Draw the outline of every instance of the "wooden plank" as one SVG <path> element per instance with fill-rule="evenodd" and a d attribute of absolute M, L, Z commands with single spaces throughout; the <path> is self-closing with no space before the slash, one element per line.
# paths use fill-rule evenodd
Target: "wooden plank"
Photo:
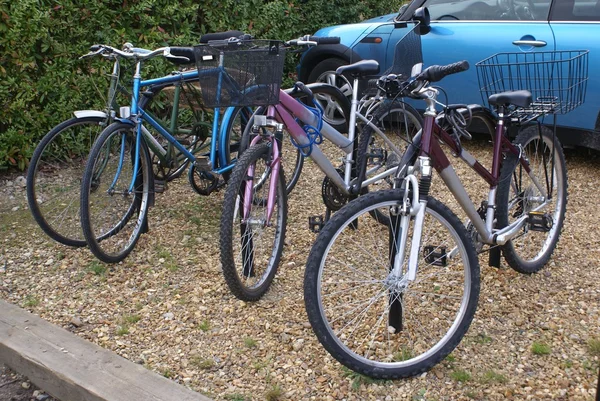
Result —
<path fill-rule="evenodd" d="M 0 299 L 0 361 L 14 370 L 26 376 L 40 388 L 62 401 L 98 401 L 102 400 L 119 401 L 143 400 L 152 401 L 210 401 L 210 399 L 184 387 L 93 343 L 89 342 L 22 309 Z"/>

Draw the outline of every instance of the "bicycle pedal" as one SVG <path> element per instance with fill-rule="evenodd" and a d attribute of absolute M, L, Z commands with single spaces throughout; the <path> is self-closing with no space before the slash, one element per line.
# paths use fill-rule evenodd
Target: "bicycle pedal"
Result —
<path fill-rule="evenodd" d="M 326 222 L 322 215 L 318 215 L 316 216 L 310 216 L 309 219 L 309 230 L 315 233 L 319 233 L 322 229 Z"/>
<path fill-rule="evenodd" d="M 447 258 L 446 247 L 437 247 L 430 245 L 424 247 L 423 255 L 426 262 L 431 265 L 444 267 L 447 266 Z M 434 251 L 439 248 L 440 249 L 439 253 Z"/>
<path fill-rule="evenodd" d="M 553 226 L 553 219 L 548 213 L 538 212 L 533 211 L 528 213 L 527 223 L 529 224 L 529 229 L 533 231 L 544 232 L 548 232 Z"/>
<path fill-rule="evenodd" d="M 154 182 L 154 192 L 157 193 L 164 193 L 167 188 L 167 184 L 165 180 L 157 180 L 155 177 Z"/>
<path fill-rule="evenodd" d="M 383 163 L 385 156 L 385 152 L 383 148 L 371 148 L 369 153 L 367 155 L 368 164 L 379 164 Z"/>
<path fill-rule="evenodd" d="M 212 162 L 208 156 L 199 156 L 194 163 L 196 170 L 201 171 L 211 171 L 213 168 Z"/>

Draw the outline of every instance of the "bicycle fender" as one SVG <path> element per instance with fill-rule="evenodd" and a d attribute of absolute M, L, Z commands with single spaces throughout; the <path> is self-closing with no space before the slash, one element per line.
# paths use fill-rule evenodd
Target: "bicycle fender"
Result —
<path fill-rule="evenodd" d="M 106 113 L 102 111 L 96 110 L 79 110 L 74 112 L 75 117 L 79 119 L 81 118 L 92 117 L 106 118 L 108 117 Z"/>

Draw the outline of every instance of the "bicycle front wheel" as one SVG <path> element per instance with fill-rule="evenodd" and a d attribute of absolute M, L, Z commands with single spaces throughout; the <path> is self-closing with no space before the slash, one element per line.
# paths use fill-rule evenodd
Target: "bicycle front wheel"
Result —
<path fill-rule="evenodd" d="M 480 276 L 477 256 L 465 229 L 458 218 L 444 205 L 431 197 L 428 201 L 417 255 L 410 255 L 415 218 L 409 220 L 405 246 L 401 250 L 398 239 L 402 237 L 400 220 L 407 217 L 399 215 L 384 222 L 372 216 L 389 215 L 401 204 L 402 190 L 382 190 L 358 197 L 334 214 L 319 235 L 308 257 L 304 280 L 304 294 L 306 310 L 314 332 L 321 343 L 332 356 L 348 368 L 373 378 L 390 379 L 417 375 L 433 367 L 456 347 L 468 329 L 476 309 L 480 287 Z M 417 256 L 418 270 L 415 281 L 408 281 L 407 262 L 409 256 Z M 405 254 L 399 276 L 392 273 L 395 255 Z"/>
<path fill-rule="evenodd" d="M 273 188 L 271 178 L 274 170 L 270 167 L 271 145 L 265 142 L 251 147 L 246 150 L 235 165 L 226 190 L 220 226 L 220 241 L 221 261 L 224 277 L 230 289 L 235 296 L 244 301 L 255 301 L 262 297 L 269 288 L 277 270 L 284 244 L 287 216 L 287 198 L 283 171 L 279 168 L 279 175 Z M 268 198 L 270 194 L 275 196 L 272 216 L 269 221 L 267 217 Z"/>
<path fill-rule="evenodd" d="M 290 134 L 284 126 L 280 145 L 281 159 L 281 168 L 286 178 L 286 193 L 289 195 L 297 183 L 301 174 L 304 160 L 299 150 L 291 145 L 290 140 Z M 267 108 L 259 107 L 256 111 L 250 118 L 244 130 L 239 149 L 238 155 L 242 155 L 245 150 L 249 147 L 254 135 L 251 130 L 254 124 L 254 116 L 264 114 Z M 262 127 L 261 134 L 264 134 L 269 128 Z"/>
<path fill-rule="evenodd" d="M 524 150 L 522 155 L 528 162 L 532 173 L 528 174 L 516 155 L 510 153 L 503 162 L 497 194 L 497 212 L 498 228 L 503 228 L 523 217 L 528 216 L 528 220 L 519 234 L 502 247 L 503 256 L 509 265 L 518 272 L 531 274 L 540 270 L 549 260 L 557 244 L 564 222 L 567 200 L 567 175 L 565 159 L 560 143 L 555 139 L 551 130 L 544 126 L 539 131 L 537 126 L 530 126 L 522 131 L 513 142 Z M 548 196 L 544 196 L 532 178 L 539 183 Z"/>
<path fill-rule="evenodd" d="M 84 235 L 91 251 L 100 260 L 109 263 L 115 263 L 124 259 L 132 250 L 145 227 L 147 210 L 149 205 L 149 192 L 151 176 L 151 163 L 149 154 L 143 141 L 140 145 L 140 156 L 136 164 L 136 139 L 135 128 L 128 124 L 114 123 L 104 130 L 92 148 L 83 177 L 81 192 L 81 222 Z"/>
<path fill-rule="evenodd" d="M 80 222 L 80 194 L 81 180 L 91 147 L 101 131 L 105 128 L 106 118 L 98 117 L 85 117 L 66 120 L 55 127 L 45 135 L 36 148 L 30 161 L 27 174 L 27 197 L 30 210 L 35 220 L 45 233 L 54 240 L 65 245 L 76 247 L 81 247 L 86 245 Z"/>

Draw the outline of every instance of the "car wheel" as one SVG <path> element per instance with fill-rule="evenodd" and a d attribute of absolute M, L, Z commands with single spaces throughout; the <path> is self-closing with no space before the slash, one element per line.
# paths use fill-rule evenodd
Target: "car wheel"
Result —
<path fill-rule="evenodd" d="M 352 88 L 347 81 L 342 78 L 335 75 L 335 72 L 338 67 L 349 64 L 343 60 L 338 58 L 330 58 L 322 61 L 315 65 L 308 77 L 308 83 L 318 82 L 325 83 L 335 86 L 341 90 L 343 94 L 350 99 L 352 95 Z M 339 107 L 332 107 L 333 99 L 324 95 L 320 95 L 316 98 L 325 112 L 324 119 L 337 130 L 343 132 L 345 131 L 345 117 L 339 111 Z"/>

